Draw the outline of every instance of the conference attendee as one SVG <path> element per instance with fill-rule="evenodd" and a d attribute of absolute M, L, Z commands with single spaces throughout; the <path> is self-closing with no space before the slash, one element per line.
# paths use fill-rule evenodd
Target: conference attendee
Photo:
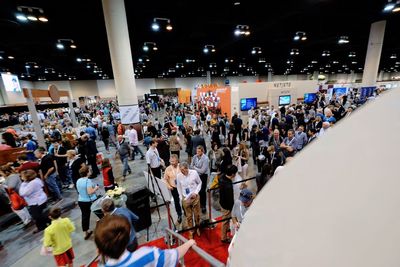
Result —
<path fill-rule="evenodd" d="M 102 167 L 101 165 L 103 177 L 103 183 L 104 189 L 107 193 L 108 190 L 113 190 L 117 185 L 114 176 L 111 164 L 109 159 L 108 158 L 104 158 L 102 161 Z"/>
<path fill-rule="evenodd" d="M 34 141 L 30 140 L 27 136 L 25 136 L 21 138 L 21 140 L 24 148 L 25 146 L 27 154 L 26 155 L 28 160 L 31 161 L 35 161 L 36 159 L 34 155 L 34 151 L 37 149 L 37 145 Z"/>
<path fill-rule="evenodd" d="M 128 161 L 131 151 L 129 144 L 125 140 L 124 136 L 120 135 L 118 135 L 117 140 L 118 141 L 117 146 L 116 157 L 117 155 L 120 159 L 123 165 L 123 178 L 125 181 L 127 173 L 131 174 L 131 172 L 132 172 L 130 167 Z"/>
<path fill-rule="evenodd" d="M 34 153 L 36 158 L 40 160 L 39 174 L 40 174 L 41 179 L 46 183 L 53 195 L 55 201 L 57 202 L 62 200 L 62 197 L 60 189 L 58 185 L 57 180 L 58 179 L 55 165 L 53 156 L 49 154 L 46 153 L 44 148 L 40 147 L 40 148 L 36 149 Z"/>
<path fill-rule="evenodd" d="M 309 136 L 307 144 L 309 144 L 317 138 L 317 133 L 316 129 L 312 128 L 310 130 L 309 128 L 308 135 Z"/>
<path fill-rule="evenodd" d="M 262 166 L 261 171 L 261 173 L 256 176 L 257 192 L 260 192 L 261 190 L 271 177 L 273 172 L 272 169 L 272 165 L 268 163 L 266 163 Z"/>
<path fill-rule="evenodd" d="M 97 199 L 96 192 L 99 190 L 99 186 L 94 184 L 89 177 L 89 169 L 87 166 L 83 166 L 79 171 L 81 178 L 78 179 L 76 186 L 78 193 L 78 205 L 81 211 L 81 221 L 82 231 L 85 233 L 84 238 L 86 240 L 92 235 L 93 231 L 90 230 L 90 223 L 91 207 L 92 203 Z"/>
<path fill-rule="evenodd" d="M 283 154 L 286 158 L 289 157 L 293 157 L 295 154 L 297 150 L 297 141 L 295 137 L 294 136 L 294 130 L 290 129 L 288 132 L 288 136 L 285 138 L 284 139 L 280 146 L 281 150 L 282 150 Z"/>
<path fill-rule="evenodd" d="M 162 160 L 164 167 L 165 167 L 169 165 L 170 155 L 170 145 L 168 139 L 167 128 L 164 128 L 162 133 L 157 134 L 156 138 L 158 145 L 157 143 L 157 148 L 159 155 L 159 156 Z"/>
<path fill-rule="evenodd" d="M 95 141 L 97 137 L 96 129 L 93 126 L 93 124 L 89 124 L 86 128 L 85 133 L 88 134 L 88 135 L 92 141 Z"/>
<path fill-rule="evenodd" d="M 205 154 L 206 152 L 206 145 L 205 140 L 200 134 L 200 130 L 196 130 L 194 131 L 194 135 L 195 136 L 191 137 L 191 142 L 190 146 L 192 149 L 192 155 L 196 155 L 197 148 L 198 146 L 202 146 L 204 148 Z"/>
<path fill-rule="evenodd" d="M 67 173 L 68 179 L 72 180 L 73 185 L 71 186 L 70 184 L 69 188 L 77 187 L 76 186 L 77 181 L 80 177 L 79 171 L 84 165 L 85 167 L 85 162 L 81 159 L 79 155 L 77 155 L 75 150 L 71 149 L 73 150 L 68 150 L 66 154 L 67 156 L 67 166 L 66 164 L 67 169 Z"/>
<path fill-rule="evenodd" d="M 308 142 L 307 134 L 304 131 L 304 126 L 302 125 L 300 125 L 295 133 L 295 136 L 297 144 L 297 151 L 301 151 Z"/>
<path fill-rule="evenodd" d="M 232 181 L 236 175 L 238 171 L 237 167 L 231 164 L 224 173 L 219 177 L 218 181 L 220 197 L 219 203 L 220 203 L 222 210 L 221 209 L 222 215 L 222 220 L 226 220 L 222 222 L 221 235 L 221 242 L 230 244 L 231 240 L 229 236 L 228 231 L 230 223 L 230 220 L 229 220 L 234 203 L 234 191 Z"/>
<path fill-rule="evenodd" d="M 163 161 L 160 157 L 159 153 L 157 149 L 158 144 L 157 140 L 153 139 L 150 143 L 150 147 L 146 153 L 146 161 L 154 177 L 161 179 L 162 178 L 161 173 L 161 165 Z"/>
<path fill-rule="evenodd" d="M 244 141 L 243 141 L 239 144 L 239 148 L 236 155 L 239 172 L 241 176 L 243 179 L 247 179 L 248 163 L 250 157 L 250 153 L 248 148 Z M 239 166 L 240 163 L 240 168 Z"/>
<path fill-rule="evenodd" d="M 280 131 L 277 129 L 276 128 L 273 132 L 273 134 L 270 138 L 268 144 L 268 146 L 274 146 L 274 148 L 276 152 L 280 152 L 281 150 L 280 146 L 283 141 L 283 137 L 281 136 L 280 135 Z"/>
<path fill-rule="evenodd" d="M 228 134 L 227 140 L 228 140 L 227 144 L 229 148 L 229 149 L 233 150 L 237 145 L 238 143 L 237 138 L 238 134 L 235 128 L 234 124 L 231 124 L 230 127 Z"/>
<path fill-rule="evenodd" d="M 222 144 L 221 143 L 221 137 L 219 129 L 220 128 L 216 125 L 214 125 L 210 127 L 211 131 L 211 143 L 215 143 L 219 146 L 217 147 L 221 147 Z M 224 139 L 224 136 L 221 136 L 223 137 L 222 139 Z"/>
<path fill-rule="evenodd" d="M 19 166 L 17 169 L 18 172 L 20 173 L 25 170 L 31 169 L 38 173 L 40 168 L 40 164 L 37 162 L 28 161 L 28 159 L 26 155 L 20 155 L 19 157 L 18 155 L 17 161 L 19 165 Z"/>
<path fill-rule="evenodd" d="M 198 174 L 202 182 L 202 186 L 200 192 L 199 191 L 200 198 L 200 202 L 202 213 L 206 213 L 206 204 L 207 198 L 206 193 L 206 189 L 208 182 L 209 166 L 209 162 L 208 158 L 205 154 L 204 148 L 202 146 L 198 146 L 196 149 L 196 154 L 193 158 L 191 164 L 191 168 L 195 170 Z"/>
<path fill-rule="evenodd" d="M 109 130 L 106 123 L 104 122 L 101 128 L 100 135 L 101 133 L 102 140 L 105 146 L 106 152 L 109 153 L 110 134 Z"/>
<path fill-rule="evenodd" d="M 232 120 L 232 124 L 233 123 L 236 134 L 241 142 L 242 139 L 242 137 L 241 133 L 243 121 L 242 120 L 240 117 L 240 115 L 239 115 L 234 119 L 236 120 Z"/>
<path fill-rule="evenodd" d="M 115 204 L 113 200 L 109 198 L 107 198 L 102 201 L 101 205 L 102 211 L 105 216 L 121 216 L 125 217 L 128 221 L 130 226 L 130 235 L 129 242 L 127 246 L 127 251 L 132 252 L 136 250 L 138 246 L 138 242 L 136 236 L 136 232 L 134 226 L 139 220 L 138 216 L 128 209 L 123 207 L 115 207 Z"/>
<path fill-rule="evenodd" d="M 196 170 L 189 170 L 189 164 L 186 162 L 182 162 L 179 166 L 181 173 L 178 174 L 176 180 L 177 184 L 177 188 L 180 198 L 182 202 L 182 206 L 185 211 L 186 218 L 187 222 L 187 227 L 192 228 L 193 226 L 193 216 L 197 227 L 201 226 L 200 225 L 200 198 L 199 193 L 202 187 L 202 182 Z M 189 239 L 193 238 L 194 231 L 189 231 Z M 200 230 L 198 227 L 196 232 L 200 237 Z"/>
<path fill-rule="evenodd" d="M 186 147 L 185 151 L 187 154 L 188 158 L 188 162 L 191 162 L 193 154 L 193 148 L 191 147 L 192 143 L 191 140 L 193 136 L 192 135 L 193 131 L 192 127 L 187 125 L 187 123 L 185 123 L 185 130 L 184 139 Z"/>
<path fill-rule="evenodd" d="M 98 152 L 95 141 L 91 140 L 87 134 L 82 134 L 78 141 L 78 152 L 80 155 L 82 159 L 87 160 L 87 163 L 91 166 L 92 170 L 92 175 L 91 179 L 97 177 L 100 173 L 99 169 L 98 169 L 96 160 L 96 156 Z"/>
<path fill-rule="evenodd" d="M 227 147 L 225 147 L 222 149 L 223 153 L 223 157 L 222 157 L 220 166 L 220 170 L 226 170 L 228 166 L 232 165 L 233 163 L 233 161 L 230 149 Z"/>
<path fill-rule="evenodd" d="M 313 124 L 313 127 L 318 133 L 322 127 L 323 121 L 322 122 L 322 117 L 317 115 Z"/>
<path fill-rule="evenodd" d="M 56 171 L 57 171 L 59 178 L 60 178 L 64 188 L 73 187 L 70 185 L 74 184 L 72 182 L 67 175 L 67 170 L 66 166 L 67 160 L 67 150 L 64 146 L 61 141 L 54 141 L 53 144 L 54 150 L 54 154 L 53 156 L 55 160 Z"/>
<path fill-rule="evenodd" d="M 219 148 L 218 144 L 214 142 L 213 142 L 211 146 L 212 149 L 208 152 L 208 156 L 210 165 L 210 172 L 217 172 L 217 171 L 220 167 L 221 163 L 224 153 L 221 148 Z"/>
<path fill-rule="evenodd" d="M 144 246 L 133 252 L 129 252 L 127 249 L 130 239 L 131 231 L 129 221 L 123 216 L 114 215 L 112 216 L 106 216 L 101 220 L 97 224 L 95 232 L 95 243 L 100 256 L 105 259 L 105 266 L 120 267 L 145 266 L 161 266 L 165 267 L 170 266 L 176 266 L 180 258 L 183 258 L 186 253 L 196 242 L 192 239 L 186 242 L 182 245 L 174 249 L 163 250 L 153 247 Z"/>
<path fill-rule="evenodd" d="M 254 197 L 254 193 L 248 189 L 243 189 L 240 193 L 239 199 L 235 201 L 235 202 L 233 206 L 231 217 L 232 215 L 232 221 L 234 226 L 235 232 L 238 231 L 243 221 L 248 210 L 253 201 Z"/>
<path fill-rule="evenodd" d="M 23 181 L 20 186 L 19 191 L 20 196 L 24 198 L 28 206 L 28 210 L 32 218 L 35 222 L 37 229 L 33 232 L 36 233 L 44 230 L 50 221 L 47 216 L 44 212 L 47 206 L 47 197 L 43 189 L 44 185 L 41 179 L 37 177 L 36 171 L 30 170 L 24 170 L 21 174 L 21 178 Z"/>
<path fill-rule="evenodd" d="M 135 157 L 136 152 L 137 153 L 141 155 L 141 159 L 142 161 L 145 157 L 144 153 L 141 150 L 139 146 L 139 144 L 138 135 L 136 130 L 133 125 L 130 125 L 130 130 L 128 135 L 129 143 L 133 148 L 133 151 L 131 156 L 134 161 Z"/>
<path fill-rule="evenodd" d="M 10 146 L 12 148 L 16 148 L 17 146 L 16 142 L 16 138 L 11 132 L 7 132 L 7 131 L 3 133 L 2 134 L 2 139 L 4 142 L 4 144 Z"/>
<path fill-rule="evenodd" d="M 169 139 L 169 147 L 171 155 L 173 154 L 177 155 L 178 159 L 180 158 L 180 152 L 181 148 L 180 139 L 177 135 L 177 133 L 176 131 L 172 131 L 171 135 Z"/>
<path fill-rule="evenodd" d="M 318 135 L 318 137 L 321 137 L 322 136 L 327 132 L 330 127 L 330 123 L 328 121 L 324 121 L 322 125 L 322 127 L 319 132 Z"/>
<path fill-rule="evenodd" d="M 178 217 L 177 221 L 178 221 L 179 225 L 182 221 L 182 212 L 179 195 L 176 182 L 177 176 L 180 172 L 179 163 L 179 159 L 177 155 L 176 154 L 172 154 L 170 158 L 170 165 L 165 169 L 164 176 L 164 180 L 166 183 L 169 190 L 170 190 L 174 200 L 175 209 L 177 213 Z"/>
<path fill-rule="evenodd" d="M 19 192 L 21 181 L 19 174 L 15 172 L 10 164 L 6 164 L 0 167 L 0 175 L 6 180 L 0 185 L 0 189 L 2 186 L 5 190 L 11 203 L 11 208 L 14 213 L 19 217 L 25 226 L 29 225 L 31 221 L 31 217 L 25 203 L 24 204 L 20 195 L 19 196 Z"/>

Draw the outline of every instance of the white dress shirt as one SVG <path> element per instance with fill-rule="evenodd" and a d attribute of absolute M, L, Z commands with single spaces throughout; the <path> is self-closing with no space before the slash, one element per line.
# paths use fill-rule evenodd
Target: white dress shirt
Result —
<path fill-rule="evenodd" d="M 139 145 L 137 131 L 135 129 L 131 129 L 128 136 L 130 145 L 134 146 L 138 146 Z"/>
<path fill-rule="evenodd" d="M 149 148 L 149 149 L 146 153 L 146 160 L 148 165 L 149 163 L 151 168 L 156 168 L 160 167 L 161 160 L 158 152 L 157 148 L 153 149 L 154 148 Z"/>
<path fill-rule="evenodd" d="M 196 170 L 188 170 L 188 175 L 186 176 L 180 172 L 177 176 L 176 183 L 177 181 L 177 188 L 181 200 L 185 200 L 189 198 L 194 194 L 198 194 L 201 188 L 202 182 Z"/>

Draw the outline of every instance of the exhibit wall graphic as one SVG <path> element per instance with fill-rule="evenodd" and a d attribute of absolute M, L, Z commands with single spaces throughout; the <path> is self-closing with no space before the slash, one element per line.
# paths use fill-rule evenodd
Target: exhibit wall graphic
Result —
<path fill-rule="evenodd" d="M 220 109 L 222 114 L 227 113 L 229 118 L 231 115 L 231 90 L 229 86 L 225 87 L 211 86 L 205 86 L 197 88 L 196 102 L 203 106 L 206 106 L 211 109 Z"/>
<path fill-rule="evenodd" d="M 120 113 L 121 117 L 121 120 L 122 124 L 131 124 L 138 123 L 140 122 L 139 109 L 138 105 L 127 105 L 125 106 L 119 106 Z"/>
<path fill-rule="evenodd" d="M 179 89 L 178 92 L 178 102 L 182 104 L 189 104 L 191 100 L 191 93 L 192 93 L 190 89 Z"/>

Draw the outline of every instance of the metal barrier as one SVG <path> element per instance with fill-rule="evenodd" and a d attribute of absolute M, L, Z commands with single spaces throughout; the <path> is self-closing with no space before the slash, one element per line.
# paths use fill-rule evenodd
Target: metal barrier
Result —
<path fill-rule="evenodd" d="M 205 251 L 196 245 L 195 245 L 190 248 L 195 252 L 202 258 L 210 264 L 210 266 L 217 267 L 223 267 L 226 265 L 225 264 L 221 262 Z M 168 236 L 172 236 L 177 239 L 178 239 L 178 245 L 180 245 L 183 243 L 188 241 L 188 239 L 168 228 L 165 228 L 166 232 Z M 180 262 L 183 267 L 184 265 L 184 258 L 180 259 Z M 170 249 L 170 243 L 172 243 L 168 241 L 168 246 Z"/>

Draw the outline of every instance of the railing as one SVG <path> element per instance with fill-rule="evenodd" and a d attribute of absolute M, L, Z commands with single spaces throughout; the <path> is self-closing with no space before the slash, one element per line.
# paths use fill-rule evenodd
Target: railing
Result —
<path fill-rule="evenodd" d="M 190 248 L 195 252 L 202 258 L 210 264 L 210 266 L 215 267 L 223 267 L 226 265 L 217 259 L 212 256 L 196 245 L 194 245 Z M 178 243 L 180 246 L 180 244 L 188 241 L 186 238 L 179 234 L 168 228 L 165 228 L 166 232 L 168 236 L 172 236 L 177 239 L 178 239 Z M 180 262 L 182 266 L 185 266 L 183 256 Z M 168 247 L 170 247 L 170 242 L 168 242 Z"/>

